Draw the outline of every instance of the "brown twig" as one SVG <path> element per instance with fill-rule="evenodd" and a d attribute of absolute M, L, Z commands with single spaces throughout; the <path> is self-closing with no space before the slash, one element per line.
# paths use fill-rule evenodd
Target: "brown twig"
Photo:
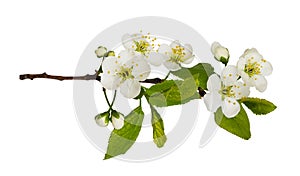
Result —
<path fill-rule="evenodd" d="M 86 74 L 88 75 L 80 76 L 61 76 L 53 75 L 49 75 L 45 72 L 41 74 L 27 74 L 19 75 L 19 78 L 20 80 L 31 79 L 31 80 L 39 78 L 49 79 L 53 79 L 61 81 L 66 80 L 95 80 L 100 81 L 101 79 L 101 77 L 96 74 L 98 73 L 96 73 L 92 75 Z"/>
<path fill-rule="evenodd" d="M 83 76 L 66 76 L 50 75 L 45 72 L 41 74 L 25 74 L 19 75 L 19 79 L 22 80 L 29 79 L 31 80 L 39 78 L 48 79 L 52 79 L 61 81 L 68 80 L 95 80 L 100 82 L 102 77 L 98 76 L 97 71 L 95 74 L 91 75 L 87 74 Z M 164 80 L 160 78 L 154 78 L 150 79 L 147 79 L 143 81 L 140 82 L 142 83 L 146 83 L 157 84 L 163 82 Z M 198 90 L 200 97 L 202 97 L 207 93 L 203 89 L 199 87 Z"/>
<path fill-rule="evenodd" d="M 22 80 L 29 79 L 31 80 L 39 78 L 49 79 L 60 80 L 58 81 L 69 80 L 92 80 L 101 81 L 101 77 L 96 74 L 98 73 L 96 73 L 92 75 L 86 74 L 88 75 L 80 76 L 66 76 L 50 75 L 45 72 L 41 74 L 27 74 L 19 75 L 19 79 Z M 161 83 L 163 80 L 159 78 L 155 78 L 151 79 L 147 79 L 143 81 L 140 82 L 144 83 L 149 83 L 154 84 Z"/>

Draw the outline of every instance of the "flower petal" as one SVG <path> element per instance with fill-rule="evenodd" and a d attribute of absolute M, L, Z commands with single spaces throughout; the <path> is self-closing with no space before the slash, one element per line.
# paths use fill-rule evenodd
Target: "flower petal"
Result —
<path fill-rule="evenodd" d="M 129 98 L 133 98 L 139 95 L 141 89 L 141 85 L 140 84 L 137 80 L 132 79 L 128 79 L 126 80 L 122 83 L 120 87 L 120 91 L 124 97 Z"/>
<path fill-rule="evenodd" d="M 246 83 L 243 83 L 239 81 L 235 83 L 231 89 L 232 93 L 234 93 L 234 98 L 238 100 L 239 99 L 243 98 L 244 97 L 248 97 L 250 93 L 250 90 Z"/>
<path fill-rule="evenodd" d="M 127 65 L 132 68 L 132 75 L 133 75 L 135 80 L 141 81 L 145 80 L 149 76 L 151 69 L 149 65 L 146 60 L 145 60 L 143 56 L 137 56 L 127 62 L 126 65 Z"/>
<path fill-rule="evenodd" d="M 239 73 L 241 74 L 240 75 L 242 79 L 247 85 L 251 87 L 255 85 L 254 80 L 253 78 L 250 78 L 248 74 L 243 71 Z"/>
<path fill-rule="evenodd" d="M 189 58 L 184 61 L 183 60 L 183 64 L 189 64 L 194 60 L 194 56 L 193 56 Z"/>
<path fill-rule="evenodd" d="M 267 81 L 264 76 L 260 75 L 255 75 L 252 77 L 254 80 L 255 87 L 258 91 L 263 92 L 266 90 L 267 86 Z"/>
<path fill-rule="evenodd" d="M 222 111 L 225 116 L 229 118 L 235 117 L 239 112 L 240 110 L 240 105 L 237 101 L 237 100 L 234 99 L 229 97 L 227 97 L 223 100 L 222 105 Z"/>
<path fill-rule="evenodd" d="M 166 59 L 169 58 L 169 54 L 170 55 L 172 51 L 170 47 L 171 46 L 165 45 L 167 44 L 163 44 L 159 47 L 158 52 L 162 54 L 163 54 L 163 55 Z"/>
<path fill-rule="evenodd" d="M 214 53 L 216 52 L 216 48 L 220 47 L 221 46 L 219 42 L 213 42 L 211 46 L 211 52 Z"/>
<path fill-rule="evenodd" d="M 185 44 L 184 47 L 185 51 L 184 49 L 185 56 L 184 57 L 186 60 L 191 58 L 192 56 L 193 58 L 193 49 L 191 45 L 189 44 Z"/>
<path fill-rule="evenodd" d="M 181 47 L 181 45 L 179 41 L 178 40 L 176 40 L 174 41 L 170 44 L 171 49 L 172 48 Z"/>
<path fill-rule="evenodd" d="M 165 60 L 165 58 L 162 54 L 155 52 L 150 52 L 148 57 L 146 57 L 146 59 L 151 65 L 158 66 L 162 64 Z"/>
<path fill-rule="evenodd" d="M 204 102 L 208 110 L 208 111 L 212 112 L 216 112 L 216 110 L 220 107 L 222 102 L 222 98 L 220 94 L 217 92 L 213 92 L 205 94 L 204 98 Z"/>
<path fill-rule="evenodd" d="M 225 86 L 230 86 L 237 81 L 238 77 L 237 69 L 236 67 L 232 65 L 227 65 L 229 66 L 226 66 L 223 70 L 221 74 L 221 79 L 223 82 Z"/>
<path fill-rule="evenodd" d="M 125 34 L 123 35 L 121 41 L 122 39 L 122 42 L 123 46 L 127 49 L 131 49 L 134 43 L 132 38 L 130 34 L 126 33 L 128 34 Z"/>
<path fill-rule="evenodd" d="M 164 64 L 164 65 L 168 70 L 173 71 L 179 70 L 181 68 L 180 65 L 174 62 L 169 61 L 165 61 Z"/>
<path fill-rule="evenodd" d="M 211 75 L 208 79 L 207 83 L 207 87 L 210 92 L 218 92 L 221 88 L 221 81 L 218 75 L 216 74 Z"/>
<path fill-rule="evenodd" d="M 245 67 L 245 66 L 247 62 L 246 58 L 242 57 L 240 57 L 237 63 L 237 68 L 240 75 L 240 72 L 244 71 Z"/>
<path fill-rule="evenodd" d="M 103 73 L 110 75 L 114 75 L 114 73 L 118 71 L 120 67 L 120 63 L 119 63 L 117 58 L 113 56 L 112 56 L 105 58 L 102 64 L 102 67 Z"/>
<path fill-rule="evenodd" d="M 109 90 L 115 90 L 119 87 L 121 82 L 121 78 L 120 77 L 109 74 L 103 73 L 101 76 L 101 83 L 103 87 Z"/>
<path fill-rule="evenodd" d="M 135 52 L 133 52 L 130 50 L 122 50 L 119 54 L 119 61 L 123 64 L 127 62 L 127 61 L 131 59 L 135 56 Z"/>
<path fill-rule="evenodd" d="M 273 68 L 270 62 L 266 61 L 267 60 L 262 60 L 262 62 L 260 63 L 262 67 L 261 70 L 261 74 L 265 76 L 267 76 L 271 74 L 273 70 Z"/>

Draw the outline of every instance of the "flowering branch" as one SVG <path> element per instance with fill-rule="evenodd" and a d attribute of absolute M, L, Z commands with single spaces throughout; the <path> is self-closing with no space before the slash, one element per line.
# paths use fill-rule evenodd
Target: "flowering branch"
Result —
<path fill-rule="evenodd" d="M 52 79 L 61 81 L 66 80 L 95 80 L 100 81 L 101 79 L 101 77 L 96 75 L 98 74 L 96 73 L 92 75 L 87 74 L 83 76 L 63 76 L 53 75 L 49 75 L 45 72 L 41 74 L 27 74 L 19 75 L 19 79 L 21 80 L 30 79 L 32 80 L 37 78 Z"/>
<path fill-rule="evenodd" d="M 25 74 L 19 75 L 19 78 L 20 80 L 31 79 L 31 80 L 39 78 L 49 79 L 60 80 L 58 81 L 71 80 L 95 80 L 100 82 L 101 81 L 101 77 L 97 75 L 97 73 L 91 75 L 87 74 L 83 76 L 64 76 L 54 75 L 50 75 L 45 72 L 41 74 Z M 147 79 L 143 81 L 140 82 L 145 83 L 157 84 L 163 82 L 163 79 L 157 78 L 153 78 L 151 79 Z"/>
<path fill-rule="evenodd" d="M 91 75 L 87 74 L 83 76 L 64 76 L 54 75 L 50 75 L 45 72 L 41 74 L 25 74 L 19 75 L 19 78 L 20 80 L 31 79 L 31 80 L 39 78 L 49 79 L 60 80 L 58 81 L 71 80 L 96 80 L 100 82 L 101 81 L 101 77 L 97 75 L 97 73 Z M 143 81 L 140 82 L 145 83 L 157 84 L 163 82 L 163 79 L 157 78 L 153 78 L 151 79 L 147 79 Z"/>

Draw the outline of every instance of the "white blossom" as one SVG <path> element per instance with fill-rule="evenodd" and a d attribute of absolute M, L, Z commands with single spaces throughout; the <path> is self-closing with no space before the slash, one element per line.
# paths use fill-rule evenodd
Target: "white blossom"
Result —
<path fill-rule="evenodd" d="M 152 65 L 157 66 L 161 65 L 163 61 L 163 57 L 158 53 L 154 50 L 154 46 L 155 46 L 153 42 L 157 39 L 156 38 L 152 38 L 148 35 L 136 34 L 129 35 L 131 34 L 124 34 L 122 38 L 122 43 L 126 50 L 122 51 L 119 56 L 122 58 L 125 58 L 130 59 L 135 56 L 143 56 L 145 60 L 146 60 Z"/>
<path fill-rule="evenodd" d="M 265 77 L 271 74 L 273 69 L 271 64 L 263 58 L 263 56 L 254 48 L 250 49 L 247 49 L 244 53 L 239 59 L 238 63 L 237 64 L 238 71 L 241 77 L 245 83 L 250 86 L 254 86 L 258 91 L 263 92 L 266 90 L 267 86 L 267 81 Z"/>
<path fill-rule="evenodd" d="M 163 55 L 164 59 L 164 66 L 171 71 L 175 71 L 180 69 L 181 68 L 181 64 L 188 64 L 192 62 L 194 58 L 192 46 L 190 44 L 186 44 L 183 46 L 178 42 L 180 41 L 173 41 L 170 45 L 164 44 L 162 44 L 159 48 L 158 52 Z"/>
<path fill-rule="evenodd" d="M 129 60 L 113 57 L 107 57 L 103 62 L 102 67 L 103 73 L 101 76 L 101 82 L 104 88 L 111 90 L 115 90 L 119 88 L 122 95 L 128 98 L 133 98 L 139 95 L 141 88 L 140 81 L 146 80 L 150 73 L 150 66 L 141 56 L 136 56 Z"/>
<path fill-rule="evenodd" d="M 208 80 L 207 85 L 207 87 L 209 91 L 204 97 L 204 102 L 208 110 L 212 112 L 216 112 L 216 111 L 221 105 L 222 111 L 223 113 L 226 117 L 231 118 L 235 116 L 239 113 L 240 109 L 240 105 L 237 100 L 241 99 L 243 97 L 247 97 L 250 93 L 249 88 L 246 84 L 241 82 L 242 81 L 238 81 L 238 76 L 236 67 L 234 66 L 228 65 L 230 66 L 225 67 L 222 72 L 221 74 L 221 78 L 216 74 L 211 75 Z"/>

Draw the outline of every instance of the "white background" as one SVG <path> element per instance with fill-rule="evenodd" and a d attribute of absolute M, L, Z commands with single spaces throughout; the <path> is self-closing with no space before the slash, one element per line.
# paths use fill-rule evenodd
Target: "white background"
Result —
<path fill-rule="evenodd" d="M 105 1 L 55 1 L 12 0 L 0 2 L 0 59 L 1 85 L 0 100 L 1 104 L 0 139 L 0 175 L 102 175 L 130 174 L 135 175 L 152 175 L 157 174 L 164 175 L 194 173 L 190 175 L 269 175 L 273 174 L 282 175 L 299 175 L 300 149 L 299 136 L 300 132 L 298 108 L 299 88 L 297 84 L 300 66 L 299 47 L 300 34 L 299 19 L 300 13 L 297 1 L 258 1 L 254 0 L 244 1 L 223 0 L 219 1 L 161 1 L 132 1 L 128 0 L 118 1 L 109 0 Z M 130 163 L 114 160 L 102 161 L 103 155 L 90 144 L 82 133 L 76 120 L 73 107 L 72 82 L 60 82 L 51 80 L 19 81 L 17 75 L 25 73 L 40 73 L 46 71 L 54 74 L 69 75 L 74 73 L 78 59 L 88 43 L 100 32 L 111 25 L 129 18 L 148 15 L 163 16 L 173 18 L 190 25 L 206 38 L 209 43 L 217 40 L 230 49 L 232 60 L 236 60 L 247 47 L 255 47 L 273 64 L 274 70 L 273 74 L 268 78 L 269 86 L 266 92 L 262 94 L 257 93 L 251 94 L 271 100 L 279 107 L 276 111 L 264 117 L 250 116 L 252 137 L 248 142 L 240 139 L 220 129 L 210 143 L 205 148 L 198 148 L 199 140 L 207 119 L 207 114 L 205 108 L 201 102 L 201 116 L 190 138 L 176 151 L 161 159 L 145 163 Z"/>

